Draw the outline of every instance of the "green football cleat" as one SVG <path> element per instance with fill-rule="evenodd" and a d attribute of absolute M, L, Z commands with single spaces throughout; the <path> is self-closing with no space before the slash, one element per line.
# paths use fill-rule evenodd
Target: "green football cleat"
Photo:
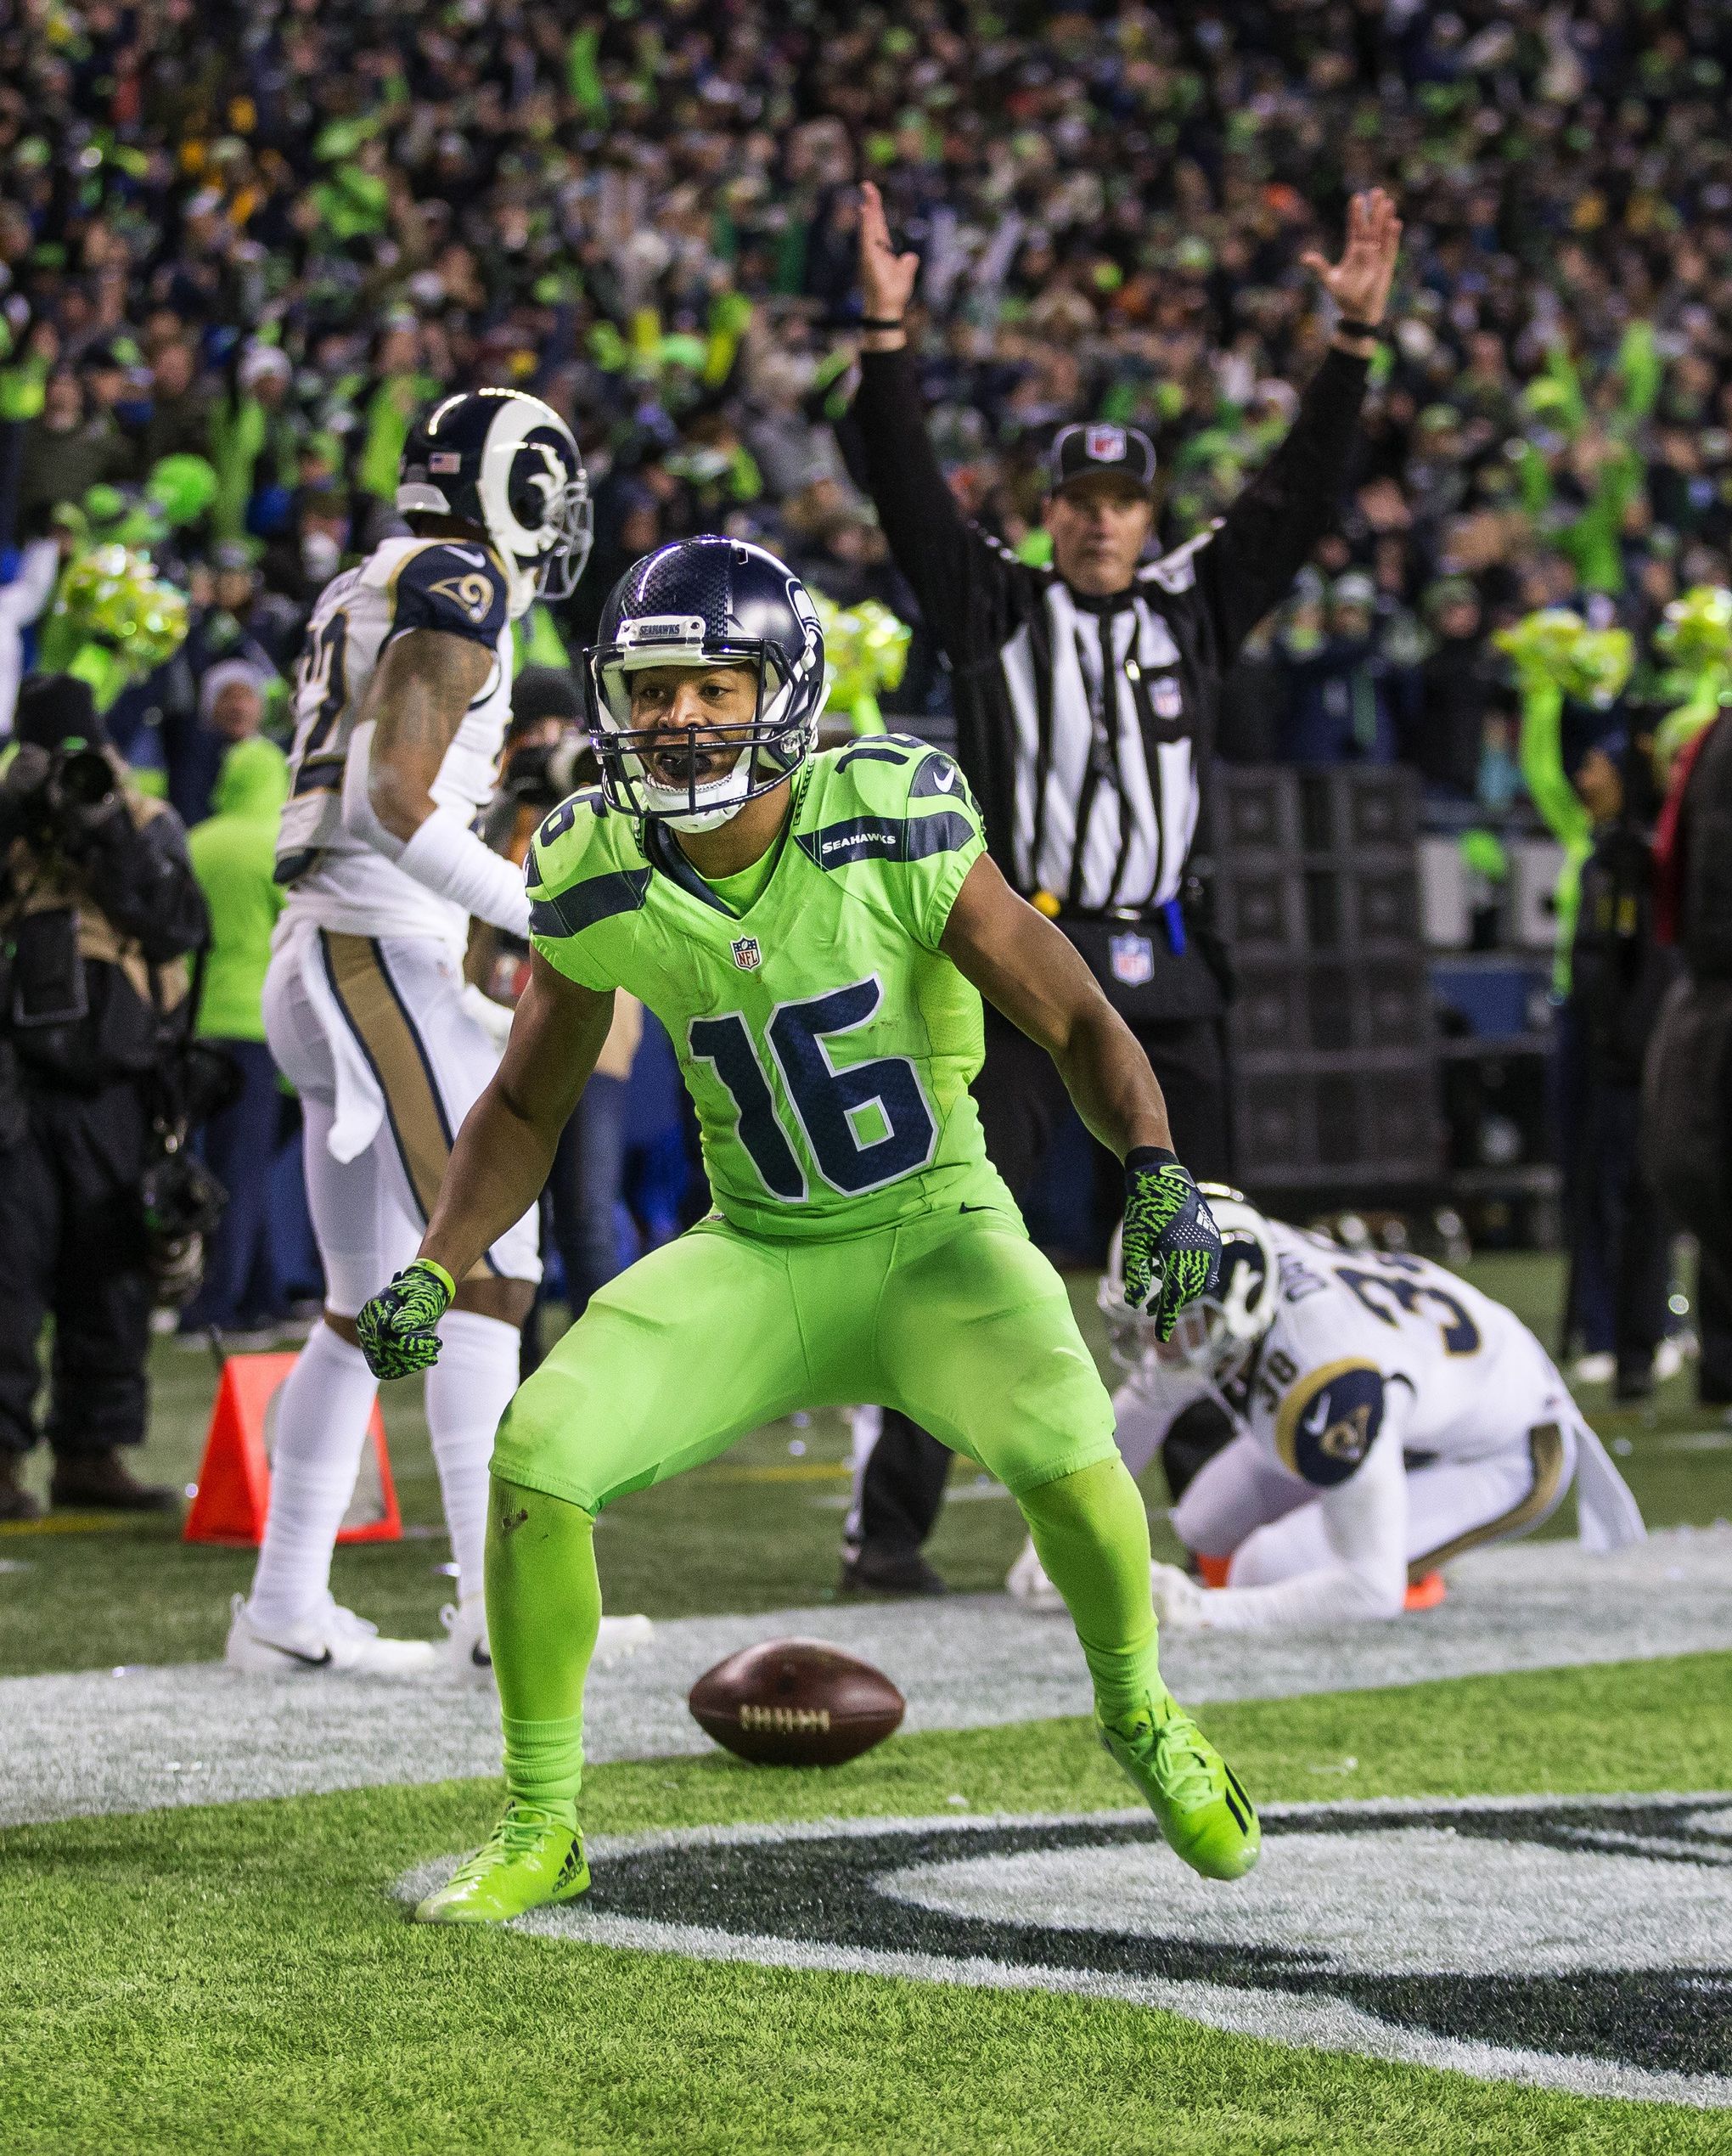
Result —
<path fill-rule="evenodd" d="M 457 1871 L 448 1883 L 424 1900 L 415 1911 L 416 1922 L 444 1923 L 504 1922 L 538 1906 L 569 1901 L 589 1888 L 590 1876 L 573 1804 L 543 1806 L 513 1799 L 486 1843 Z"/>
<path fill-rule="evenodd" d="M 1102 1742 L 1149 1804 L 1169 1845 L 1184 1861 L 1204 1877 L 1223 1880 L 1238 1879 L 1251 1871 L 1260 1855 L 1261 1832 L 1256 1810 L 1230 1770 L 1189 1714 L 1167 1693 L 1113 1725 L 1096 1718 Z"/>

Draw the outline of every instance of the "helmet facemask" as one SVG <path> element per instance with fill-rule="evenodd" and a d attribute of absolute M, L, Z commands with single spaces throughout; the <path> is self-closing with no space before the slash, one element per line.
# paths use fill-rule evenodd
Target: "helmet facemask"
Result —
<path fill-rule="evenodd" d="M 593 741 L 608 803 L 632 816 L 655 818 L 678 831 L 700 832 L 726 823 L 750 800 L 779 785 L 808 754 L 815 731 L 815 718 L 789 719 L 795 700 L 792 667 L 780 644 L 761 638 L 710 636 L 701 616 L 642 616 L 622 622 L 617 641 L 593 648 L 586 675 Z M 632 678 L 650 668 L 678 667 L 697 673 L 728 667 L 751 669 L 756 688 L 751 718 L 678 727 L 633 724 Z"/>
<path fill-rule="evenodd" d="M 592 548 L 593 513 L 586 473 L 580 464 L 574 473 L 561 470 L 560 460 L 542 442 L 533 440 L 525 448 L 539 450 L 547 463 L 545 470 L 515 474 L 509 498 L 514 521 L 522 531 L 543 535 L 546 543 L 537 553 L 509 553 L 506 560 L 514 619 L 539 599 L 556 603 L 570 597 L 576 588 Z M 529 459 L 521 451 L 516 462 L 520 467 Z"/>

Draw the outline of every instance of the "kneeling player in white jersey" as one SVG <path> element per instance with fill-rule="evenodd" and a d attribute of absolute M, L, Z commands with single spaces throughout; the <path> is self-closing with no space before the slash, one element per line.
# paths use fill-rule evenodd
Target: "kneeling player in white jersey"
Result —
<path fill-rule="evenodd" d="M 250 1599 L 236 1598 L 226 1658 L 252 1671 L 328 1669 L 410 1675 L 436 1666 L 431 1643 L 389 1640 L 334 1602 L 328 1585 L 332 1548 L 355 1484 L 377 1385 L 356 1342 L 354 1317 L 379 1281 L 411 1258 L 422 1236 L 458 1127 L 497 1068 L 499 1050 L 463 980 L 462 964 L 471 916 L 526 937 L 529 910 L 520 872 L 474 836 L 470 825 L 492 791 L 509 706 L 512 622 L 539 594 L 568 594 L 588 554 L 591 507 L 576 440 L 550 406 L 515 391 L 490 390 L 446 398 L 421 418 L 406 443 L 396 503 L 415 536 L 390 538 L 326 588 L 312 612 L 297 678 L 292 792 L 281 821 L 277 876 L 290 889 L 264 987 L 271 1050 L 304 1102 L 308 1198 L 327 1280 L 326 1307 L 279 1395 L 267 1525 Z M 427 1381 L 427 1413 L 458 1579 L 446 1655 L 458 1667 L 487 1666 L 481 1558 L 492 1441 L 519 1377 L 520 1335 L 541 1270 L 533 1213 L 504 1233 L 458 1292 L 443 1359 Z"/>
<path fill-rule="evenodd" d="M 1438 1567 L 1468 1548 L 1531 1532 L 1551 1514 L 1575 1479 L 1583 1544 L 1603 1551 L 1640 1539 L 1645 1532 L 1635 1501 L 1535 1337 L 1508 1310 L 1444 1269 L 1412 1255 L 1356 1252 L 1268 1219 L 1234 1193 L 1211 1196 L 1224 1249 L 1217 1288 L 1182 1315 L 1173 1341 L 1163 1348 L 1123 1300 L 1115 1258 L 1100 1287 L 1115 1357 L 1131 1374 L 1115 1398 L 1119 1449 L 1135 1475 L 1177 1432 L 1181 1444 L 1233 1432 L 1183 1486 L 1171 1522 L 1207 1585 L 1167 1564 L 1153 1565 L 1155 1599 L 1168 1626 L 1243 1630 L 1391 1618 L 1442 1597 Z M 1009 1584 L 1024 1600 L 1046 1602 L 1026 1551 Z"/>

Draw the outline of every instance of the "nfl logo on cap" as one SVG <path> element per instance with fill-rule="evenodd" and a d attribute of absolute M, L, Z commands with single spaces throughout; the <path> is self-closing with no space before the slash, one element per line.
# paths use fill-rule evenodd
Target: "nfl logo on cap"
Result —
<path fill-rule="evenodd" d="M 730 947 L 734 961 L 739 969 L 749 971 L 757 970 L 762 963 L 762 953 L 758 940 L 754 937 L 746 936 L 734 940 Z"/>
<path fill-rule="evenodd" d="M 1048 454 L 1049 484 L 1054 489 L 1091 475 L 1106 475 L 1139 488 L 1151 487 L 1156 475 L 1156 453 L 1150 437 L 1139 429 L 1103 420 L 1070 424 L 1060 430 Z"/>

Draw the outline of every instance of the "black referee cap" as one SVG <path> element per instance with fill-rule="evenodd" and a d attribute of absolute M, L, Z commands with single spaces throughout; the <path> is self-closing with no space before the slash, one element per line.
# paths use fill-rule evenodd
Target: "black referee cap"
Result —
<path fill-rule="evenodd" d="M 1150 438 L 1140 430 L 1102 421 L 1071 424 L 1059 431 L 1048 454 L 1049 491 L 1056 492 L 1073 481 L 1095 476 L 1122 477 L 1140 489 L 1153 489 L 1156 468 L 1156 453 Z"/>

